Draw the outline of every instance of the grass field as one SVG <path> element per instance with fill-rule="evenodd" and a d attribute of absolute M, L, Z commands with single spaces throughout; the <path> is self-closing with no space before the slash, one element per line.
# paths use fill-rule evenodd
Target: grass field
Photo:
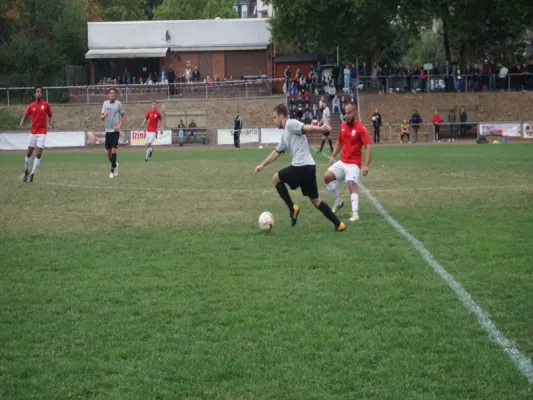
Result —
<path fill-rule="evenodd" d="M 46 153 L 34 184 L 20 184 L 24 156 L 0 153 L 0 277 L 0 399 L 421 399 L 533 399 L 533 386 L 408 241 L 396 232 L 365 197 L 361 195 L 361 220 L 343 233 L 334 233 L 331 224 L 296 191 L 292 197 L 303 206 L 297 227 L 291 228 L 286 209 L 271 184 L 272 173 L 289 162 L 286 155 L 256 177 L 252 171 L 269 150 L 156 152 L 150 163 L 144 163 L 142 151 L 120 153 L 120 177 L 109 180 L 104 152 Z M 530 359 L 533 355 L 533 145 L 487 146 L 376 147 L 370 175 L 362 182 L 401 225 L 416 237 L 489 314 L 496 327 Z M 266 209 L 277 218 L 272 233 L 260 232 L 256 218 Z M 316 155 L 320 177 L 325 170 L 327 158 Z M 322 198 L 332 203 L 321 182 Z"/>

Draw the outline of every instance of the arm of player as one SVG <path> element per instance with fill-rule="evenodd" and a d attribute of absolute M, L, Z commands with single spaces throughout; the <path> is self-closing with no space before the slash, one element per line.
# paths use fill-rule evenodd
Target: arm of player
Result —
<path fill-rule="evenodd" d="M 337 139 L 333 152 L 331 155 L 329 162 L 329 166 L 333 165 L 334 162 L 337 155 L 341 150 L 342 146 L 340 141 L 341 140 Z"/>
<path fill-rule="evenodd" d="M 276 149 L 271 152 L 271 153 L 264 161 L 255 168 L 255 174 L 257 174 L 263 170 L 264 168 L 278 159 L 281 153 Z"/>
<path fill-rule="evenodd" d="M 21 119 L 20 123 L 19 128 L 22 128 L 30 114 L 30 107 L 28 106 Z"/>
<path fill-rule="evenodd" d="M 114 130 L 119 133 L 122 126 L 125 121 L 126 117 L 125 116 L 125 112 L 123 107 L 121 103 L 120 102 L 118 111 L 120 115 L 120 120 L 118 124 L 114 128 Z"/>
<path fill-rule="evenodd" d="M 100 117 L 102 121 L 106 118 L 108 114 L 105 109 L 105 102 L 102 108 Z"/>
<path fill-rule="evenodd" d="M 303 125 L 302 128 L 302 132 L 303 134 L 314 133 L 320 133 L 322 134 L 327 133 L 331 131 L 331 127 L 328 125 L 317 126 L 311 125 Z"/>
<path fill-rule="evenodd" d="M 365 148 L 365 161 L 362 169 L 362 173 L 365 177 L 368 175 L 369 167 L 371 160 L 371 155 L 372 151 L 371 150 L 371 144 L 369 143 L 364 146 Z"/>
<path fill-rule="evenodd" d="M 145 118 L 141 124 L 141 125 L 139 126 L 144 127 L 147 121 L 147 118 Z"/>

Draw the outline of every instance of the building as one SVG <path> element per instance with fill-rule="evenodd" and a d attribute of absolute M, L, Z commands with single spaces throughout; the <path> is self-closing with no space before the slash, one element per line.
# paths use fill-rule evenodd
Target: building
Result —
<path fill-rule="evenodd" d="M 266 75 L 270 79 L 273 75 L 273 59 L 270 30 L 266 19 L 219 19 L 215 20 L 108 22 L 88 23 L 88 51 L 85 56 L 89 61 L 90 84 L 94 84 L 104 77 L 122 77 L 126 67 L 131 77 L 147 79 L 148 75 L 160 76 L 162 70 L 172 67 L 178 76 L 183 75 L 187 66 L 198 67 L 202 81 L 208 76 L 212 77 L 241 79 L 246 76 Z"/>
<path fill-rule="evenodd" d="M 268 18 L 274 16 L 274 10 L 272 4 L 265 4 L 265 2 L 261 0 L 235 0 L 233 8 L 238 14 L 240 18 L 244 19 L 251 18 Z"/>

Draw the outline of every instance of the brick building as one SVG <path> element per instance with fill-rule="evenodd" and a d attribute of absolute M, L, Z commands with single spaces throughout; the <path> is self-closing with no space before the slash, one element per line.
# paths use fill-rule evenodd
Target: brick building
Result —
<path fill-rule="evenodd" d="M 146 79 L 148 74 L 159 75 L 162 69 L 173 68 L 178 77 L 183 74 L 187 66 L 193 68 L 197 66 L 200 72 L 200 78 L 212 77 L 241 79 L 246 76 L 266 75 L 269 79 L 273 77 L 273 57 L 270 32 L 267 19 L 219 19 L 211 20 L 109 22 L 88 23 L 88 40 L 89 50 L 86 54 L 89 64 L 89 84 L 94 84 L 104 77 L 122 77 L 126 67 L 131 76 Z"/>

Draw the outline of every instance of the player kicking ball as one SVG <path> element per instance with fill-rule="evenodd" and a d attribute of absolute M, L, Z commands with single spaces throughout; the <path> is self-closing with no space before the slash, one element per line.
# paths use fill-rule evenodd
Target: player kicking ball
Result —
<path fill-rule="evenodd" d="M 343 201 L 338 192 L 338 182 L 344 179 L 349 187 L 351 201 L 352 211 L 349 221 L 354 222 L 359 220 L 359 199 L 357 191 L 361 169 L 362 151 L 362 147 L 365 147 L 365 163 L 362 169 L 363 176 L 367 176 L 371 157 L 371 139 L 366 128 L 363 124 L 356 120 L 356 111 L 353 104 L 347 104 L 345 111 L 345 122 L 341 123 L 339 136 L 329 162 L 329 167 L 324 176 L 324 180 L 328 190 L 332 195 L 335 203 L 332 211 L 335 213 L 344 205 Z M 341 159 L 335 163 L 335 157 L 341 151 Z"/>
<path fill-rule="evenodd" d="M 120 101 L 116 100 L 116 91 L 112 87 L 108 92 L 108 99 L 104 102 L 101 113 L 101 120 L 105 121 L 105 146 L 107 155 L 111 165 L 111 170 L 109 178 L 113 178 L 118 176 L 117 150 L 120 136 L 120 130 L 125 120 L 125 114 L 124 109 Z"/>
<path fill-rule="evenodd" d="M 30 138 L 27 153 L 25 157 L 25 165 L 24 174 L 22 180 L 25 184 L 27 181 L 29 175 L 30 177 L 30 182 L 34 182 L 34 177 L 40 165 L 41 157 L 45 146 L 47 130 L 47 125 L 48 121 L 53 129 L 52 116 L 52 112 L 50 106 L 46 101 L 42 100 L 42 87 L 39 86 L 35 87 L 34 101 L 27 108 L 21 120 L 19 127 L 21 129 L 30 115 L 32 120 Z M 29 170 L 32 155 L 35 149 L 35 154 L 31 176 Z"/>
<path fill-rule="evenodd" d="M 162 121 L 162 116 L 157 107 L 156 101 L 153 101 L 150 109 L 147 113 L 141 125 L 143 129 L 147 121 L 148 125 L 146 132 L 145 147 L 146 152 L 145 159 L 146 163 L 152 155 L 153 151 L 152 144 L 157 136 L 158 126 L 160 121 Z"/>
<path fill-rule="evenodd" d="M 306 134 L 311 133 L 323 133 L 331 131 L 331 127 L 327 125 L 319 126 L 305 125 L 297 120 L 288 118 L 288 109 L 283 103 L 274 108 L 273 116 L 276 126 L 284 131 L 280 141 L 275 150 L 259 165 L 255 169 L 256 175 L 267 166 L 276 160 L 283 152 L 288 151 L 292 160 L 291 165 L 278 171 L 273 177 L 273 182 L 278 193 L 288 207 L 292 226 L 296 225 L 300 210 L 300 206 L 293 203 L 286 185 L 294 190 L 300 187 L 303 195 L 310 198 L 313 205 L 325 215 L 334 225 L 336 231 L 345 231 L 346 225 L 339 220 L 330 207 L 319 198 L 316 177 L 316 165 L 309 149 Z"/>

